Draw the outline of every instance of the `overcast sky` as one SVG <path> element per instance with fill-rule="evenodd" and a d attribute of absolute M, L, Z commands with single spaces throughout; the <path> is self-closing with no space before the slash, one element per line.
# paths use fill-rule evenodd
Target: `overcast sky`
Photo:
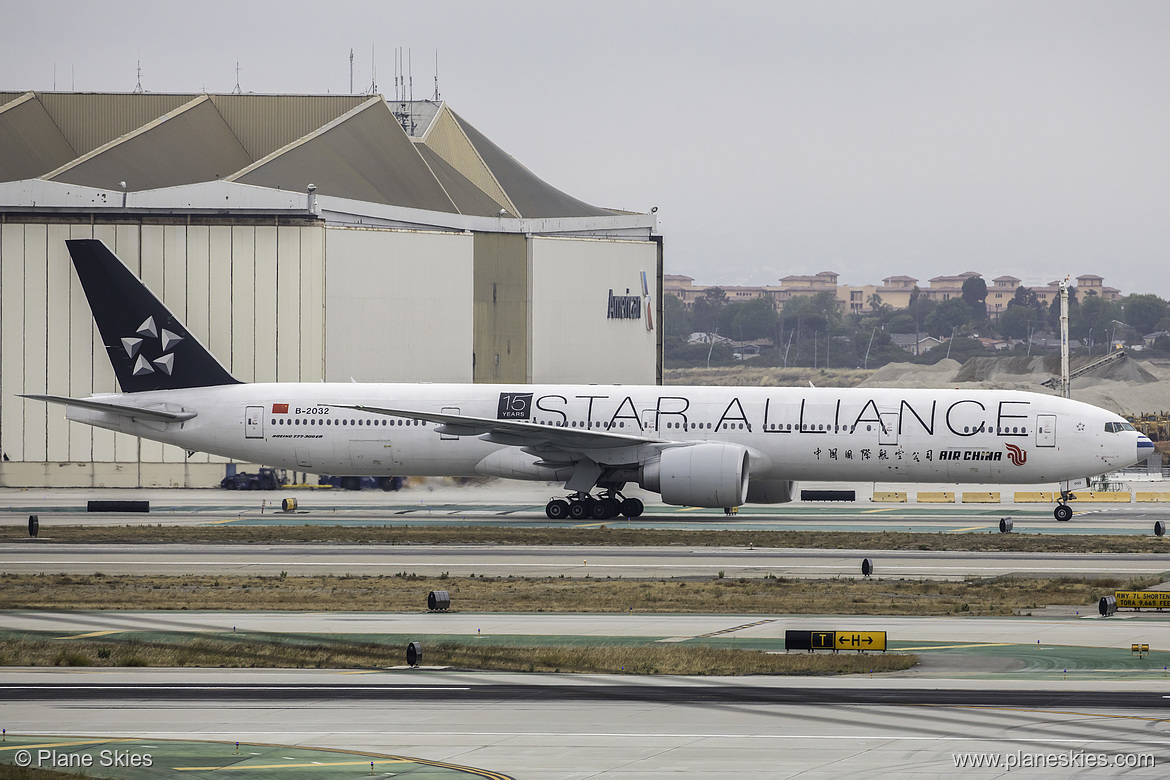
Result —
<path fill-rule="evenodd" d="M 139 62 L 146 91 L 232 91 L 238 77 L 245 92 L 349 92 L 349 51 L 353 48 L 355 91 L 369 90 L 373 60 L 381 93 L 394 94 L 394 48 L 412 49 L 415 98 L 431 97 L 437 50 L 440 91 L 451 107 L 550 184 L 596 205 L 643 211 L 657 205 L 668 273 L 682 273 L 708 284 L 774 284 L 784 275 L 836 270 L 845 284 L 879 283 L 883 277 L 905 273 L 923 279 L 975 269 L 989 279 L 1009 273 L 1031 284 L 1093 272 L 1124 292 L 1170 293 L 1170 2 L 980 1 L 637 2 L 608 0 L 519 2 L 73 2 L 4 0 L 0 39 L 0 90 L 51 90 L 58 90 L 131 91 Z"/>

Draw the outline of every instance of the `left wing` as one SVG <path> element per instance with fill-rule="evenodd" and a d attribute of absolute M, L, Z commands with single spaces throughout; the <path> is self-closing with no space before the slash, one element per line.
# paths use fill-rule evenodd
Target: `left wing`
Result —
<path fill-rule="evenodd" d="M 424 420 L 438 424 L 440 433 L 457 436 L 480 436 L 483 440 L 507 446 L 520 446 L 533 453 L 554 450 L 574 453 L 601 450 L 611 450 L 648 445 L 665 446 L 677 446 L 681 443 L 644 436 L 596 430 L 567 429 L 562 427 L 539 425 L 529 422 L 486 418 L 363 405 L 330 404 L 321 405 L 405 418 Z"/>

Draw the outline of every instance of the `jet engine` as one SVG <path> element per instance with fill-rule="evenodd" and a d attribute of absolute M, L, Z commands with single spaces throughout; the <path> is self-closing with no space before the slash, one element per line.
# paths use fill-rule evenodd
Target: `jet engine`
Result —
<path fill-rule="evenodd" d="M 639 482 L 643 488 L 660 493 L 663 501 L 667 504 L 714 508 L 736 507 L 746 502 L 749 489 L 749 458 L 747 449 L 737 444 L 712 442 L 664 449 L 658 458 L 647 462 L 643 467 Z"/>

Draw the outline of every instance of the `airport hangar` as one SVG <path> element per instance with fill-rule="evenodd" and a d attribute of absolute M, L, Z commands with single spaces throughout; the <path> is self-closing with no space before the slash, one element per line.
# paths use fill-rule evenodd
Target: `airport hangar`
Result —
<path fill-rule="evenodd" d="M 118 389 L 67 252 L 66 238 L 102 238 L 239 380 L 247 381 L 331 381 L 654 384 L 662 380 L 661 318 L 662 246 L 654 215 L 591 206 L 543 182 L 441 101 L 390 101 L 379 95 L 300 95 L 0 92 L 0 486 L 144 487 L 217 485 L 227 460 L 68 422 L 60 409 L 15 397 L 23 392 L 82 396 Z"/>

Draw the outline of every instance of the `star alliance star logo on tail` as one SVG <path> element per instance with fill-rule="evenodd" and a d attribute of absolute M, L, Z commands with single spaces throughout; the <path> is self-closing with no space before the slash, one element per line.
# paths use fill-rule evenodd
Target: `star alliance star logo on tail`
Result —
<path fill-rule="evenodd" d="M 168 376 L 172 375 L 174 368 L 174 355 L 171 349 L 184 339 L 170 330 L 157 328 L 154 317 L 150 315 L 138 329 L 134 337 L 122 337 L 121 343 L 128 356 L 134 363 L 132 371 L 133 376 L 138 377 L 154 373 L 157 369 Z M 157 339 L 161 348 L 161 356 L 153 359 L 148 359 L 141 351 L 146 339 Z"/>
<path fill-rule="evenodd" d="M 1019 467 L 1025 464 L 1027 459 L 1027 452 L 1014 444 L 1006 444 L 1009 459 L 1015 466 Z"/>

